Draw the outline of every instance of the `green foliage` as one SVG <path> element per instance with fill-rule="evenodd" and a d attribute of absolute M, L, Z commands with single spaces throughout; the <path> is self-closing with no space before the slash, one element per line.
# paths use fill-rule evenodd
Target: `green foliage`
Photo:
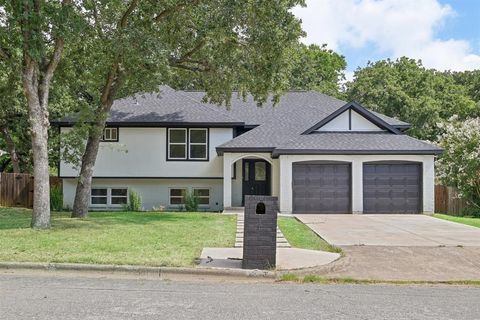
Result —
<path fill-rule="evenodd" d="M 235 217 L 209 213 L 197 213 L 147 212 L 139 214 L 132 212 L 94 212 L 86 219 L 71 219 L 69 213 L 52 212 L 52 229 L 40 232 L 30 229 L 31 210 L 16 208 L 0 208 L 0 261 L 75 263 L 158 266 L 193 266 L 203 247 L 232 247 L 235 239 Z"/>
<path fill-rule="evenodd" d="M 129 190 L 129 203 L 125 206 L 125 210 L 129 211 L 138 212 L 143 211 L 143 208 L 142 199 L 139 193 L 134 190 Z"/>
<path fill-rule="evenodd" d="M 480 211 L 480 163 L 479 159 L 480 151 L 480 118 L 470 119 L 463 121 L 459 121 L 457 117 L 451 117 L 448 122 L 441 123 L 440 128 L 445 131 L 439 138 L 439 145 L 445 150 L 437 162 L 437 176 L 443 183 L 458 188 L 460 197 L 467 200 L 468 205 Z"/>
<path fill-rule="evenodd" d="M 340 91 L 340 81 L 345 80 L 344 73 L 346 66 L 346 62 L 344 57 L 331 50 L 326 49 L 325 45 L 321 47 L 313 44 L 308 46 L 301 44 L 292 49 L 291 60 L 292 65 L 289 77 L 289 89 L 314 90 L 333 96 L 341 96 Z"/>
<path fill-rule="evenodd" d="M 63 194 L 61 186 L 56 185 L 58 186 L 52 186 L 50 189 L 50 207 L 52 211 L 62 211 L 63 207 Z"/>
<path fill-rule="evenodd" d="M 278 217 L 278 225 L 285 237 L 293 247 L 315 250 L 320 250 L 324 251 L 331 252 L 341 253 L 341 249 L 333 246 L 328 243 L 323 239 L 316 234 L 308 227 L 301 222 L 294 218 L 284 217 Z"/>
<path fill-rule="evenodd" d="M 425 69 L 420 62 L 404 57 L 394 61 L 386 60 L 369 63 L 367 67 L 356 70 L 354 81 L 347 84 L 347 92 L 348 100 L 355 100 L 376 111 L 402 120 L 411 123 L 412 127 L 409 133 L 421 139 L 435 140 L 440 132 L 436 124 L 457 114 L 460 119 L 480 115 L 480 106 L 469 96 L 465 87 L 455 82 L 452 76 L 429 69 Z"/>
<path fill-rule="evenodd" d="M 185 204 L 184 204 L 186 212 L 194 212 L 198 211 L 199 203 L 199 199 L 193 192 L 189 191 L 187 192 L 186 193 L 184 198 L 185 200 Z"/>

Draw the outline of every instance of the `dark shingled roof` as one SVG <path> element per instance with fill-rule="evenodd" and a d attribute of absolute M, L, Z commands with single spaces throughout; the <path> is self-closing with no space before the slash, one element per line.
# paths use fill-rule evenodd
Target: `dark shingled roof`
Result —
<path fill-rule="evenodd" d="M 246 101 L 238 97 L 237 93 L 233 93 L 230 110 L 222 109 L 221 110 L 232 116 L 245 122 L 246 126 L 258 125 L 262 124 L 273 118 L 282 118 L 286 116 L 293 110 L 297 112 L 307 112 L 305 108 L 314 107 L 320 110 L 333 110 L 332 112 L 346 104 L 348 102 L 314 91 L 290 91 L 281 96 L 279 103 L 275 106 L 270 100 L 261 106 L 257 105 L 252 96 L 247 96 Z M 407 127 L 411 126 L 407 123 L 372 111 L 371 112 L 392 126 Z M 205 92 L 197 91 L 185 91 L 184 93 L 200 102 L 205 95 Z M 217 107 L 215 104 L 211 107 Z"/>
<path fill-rule="evenodd" d="M 212 104 L 203 102 L 204 92 L 194 91 L 177 91 L 163 85 L 158 93 L 138 94 L 133 97 L 115 100 L 106 125 L 131 126 L 206 126 L 210 127 L 221 126 L 241 126 L 254 127 L 253 129 L 217 147 L 217 152 L 264 151 L 272 152 L 273 155 L 285 154 L 358 153 L 383 153 L 436 154 L 441 152 L 440 148 L 402 134 L 393 128 L 403 129 L 409 127 L 408 123 L 363 109 L 367 116 L 369 111 L 384 121 L 391 132 L 354 133 L 350 132 L 330 132 L 302 134 L 342 107 L 346 108 L 346 102 L 314 91 L 293 91 L 285 93 L 276 106 L 270 101 L 259 107 L 250 94 L 245 101 L 233 93 L 230 109 Z M 55 122 L 58 125 L 71 125 L 75 120 L 75 115 Z"/>
<path fill-rule="evenodd" d="M 115 100 L 112 106 L 111 111 L 107 119 L 107 125 L 137 125 L 141 126 L 154 125 L 193 124 L 209 124 L 209 126 L 221 126 L 225 125 L 230 126 L 243 125 L 243 121 L 234 118 L 219 108 L 201 102 L 185 94 L 181 91 L 177 91 L 167 86 L 162 86 L 159 93 L 153 93 L 137 94 L 131 97 Z M 55 123 L 64 124 L 73 123 L 76 115 L 65 118 Z"/>

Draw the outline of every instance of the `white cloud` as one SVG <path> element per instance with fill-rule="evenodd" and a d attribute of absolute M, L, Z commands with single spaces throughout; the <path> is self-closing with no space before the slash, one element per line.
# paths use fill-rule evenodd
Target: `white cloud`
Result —
<path fill-rule="evenodd" d="M 466 40 L 454 39 L 444 40 L 437 38 L 437 32 L 447 19 L 455 16 L 455 11 L 448 5 L 441 4 L 436 0 L 307 0 L 307 8 L 295 8 L 294 13 L 302 19 L 307 36 L 304 40 L 307 43 L 327 44 L 329 48 L 339 51 L 346 47 L 359 48 L 372 47 L 372 50 L 389 55 L 393 58 L 404 56 L 422 60 L 425 66 L 442 70 L 468 70 L 480 68 L 480 52 L 475 53 L 470 43 Z"/>

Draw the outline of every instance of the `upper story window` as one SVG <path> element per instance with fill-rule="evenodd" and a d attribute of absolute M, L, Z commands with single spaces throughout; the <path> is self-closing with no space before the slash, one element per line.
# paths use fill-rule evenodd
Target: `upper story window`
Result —
<path fill-rule="evenodd" d="M 103 136 L 102 137 L 102 141 L 109 142 L 118 142 L 118 128 L 114 127 L 106 127 L 104 130 Z"/>
<path fill-rule="evenodd" d="M 168 160 L 208 160 L 208 129 L 204 128 L 168 128 L 168 146 L 167 148 Z"/>

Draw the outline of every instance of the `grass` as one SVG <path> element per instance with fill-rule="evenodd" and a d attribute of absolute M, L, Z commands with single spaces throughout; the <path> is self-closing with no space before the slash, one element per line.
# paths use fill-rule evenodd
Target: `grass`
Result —
<path fill-rule="evenodd" d="M 236 220 L 234 216 L 226 216 L 210 213 L 128 212 L 92 212 L 87 219 L 71 219 L 68 213 L 51 213 L 52 228 L 48 230 L 30 230 L 31 210 L 14 208 L 0 208 L 0 261 L 35 262 L 55 262 L 130 265 L 163 266 L 192 266 L 204 247 L 230 247 L 234 245 Z"/>
<path fill-rule="evenodd" d="M 472 226 L 480 228 L 480 218 L 468 217 L 463 217 L 453 216 L 442 214 L 434 214 L 434 217 L 446 220 L 455 222 Z"/>
<path fill-rule="evenodd" d="M 341 249 L 331 245 L 321 238 L 308 227 L 301 222 L 294 218 L 288 217 L 278 217 L 278 223 L 279 227 L 287 240 L 293 247 L 307 249 L 341 253 Z"/>
<path fill-rule="evenodd" d="M 480 280 L 463 280 L 441 281 L 426 281 L 404 280 L 383 280 L 361 279 L 356 279 L 347 277 L 343 278 L 332 278 L 324 277 L 316 275 L 311 275 L 299 276 L 295 274 L 289 273 L 285 273 L 280 276 L 278 280 L 282 282 L 310 283 L 323 284 L 383 284 L 406 285 L 433 285 L 437 284 L 450 285 L 457 285 L 480 286 Z"/>

